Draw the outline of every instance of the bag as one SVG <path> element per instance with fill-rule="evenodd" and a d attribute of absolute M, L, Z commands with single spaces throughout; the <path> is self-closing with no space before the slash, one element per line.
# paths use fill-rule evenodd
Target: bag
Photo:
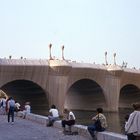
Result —
<path fill-rule="evenodd" d="M 100 131 L 98 132 L 102 131 L 101 121 L 100 120 L 98 115 L 98 119 L 94 122 L 96 123 L 94 123 L 96 131 Z"/>

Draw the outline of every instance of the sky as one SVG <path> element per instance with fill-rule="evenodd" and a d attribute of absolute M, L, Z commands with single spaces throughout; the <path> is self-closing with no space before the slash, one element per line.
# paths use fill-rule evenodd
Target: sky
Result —
<path fill-rule="evenodd" d="M 8 58 L 11 54 L 13 58 L 20 58 L 22 55 L 24 58 L 39 59 L 49 59 L 49 44 L 52 43 L 52 56 L 55 56 L 55 58 L 61 59 L 61 46 L 64 45 L 65 46 L 64 53 L 65 59 L 81 62 L 101 64 L 105 63 L 104 56 L 105 52 L 107 51 L 108 64 L 113 64 L 113 54 L 116 53 L 116 61 L 118 65 L 122 65 L 123 61 L 128 63 L 128 67 L 132 68 L 133 67 L 140 68 L 140 0 L 0 0 L 0 58 Z"/>

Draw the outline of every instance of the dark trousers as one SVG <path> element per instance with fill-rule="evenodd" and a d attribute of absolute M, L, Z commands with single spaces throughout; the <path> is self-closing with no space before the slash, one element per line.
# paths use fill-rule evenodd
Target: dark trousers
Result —
<path fill-rule="evenodd" d="M 94 124 L 93 125 L 89 125 L 88 128 L 87 128 L 91 136 L 94 137 L 95 135 L 96 128 Z M 105 131 L 105 128 L 101 128 L 103 129 L 99 132 L 104 131 Z"/>
<path fill-rule="evenodd" d="M 66 125 L 70 126 L 75 124 L 75 120 L 62 120 L 62 126 L 64 129 Z"/>
<path fill-rule="evenodd" d="M 131 134 L 127 134 L 127 139 L 130 140 L 136 140 L 136 136 L 133 135 L 133 133 L 129 133 Z"/>
<path fill-rule="evenodd" d="M 14 122 L 14 107 L 10 107 L 9 109 L 8 116 L 8 122 L 10 122 L 10 115 L 12 119 L 12 122 Z"/>

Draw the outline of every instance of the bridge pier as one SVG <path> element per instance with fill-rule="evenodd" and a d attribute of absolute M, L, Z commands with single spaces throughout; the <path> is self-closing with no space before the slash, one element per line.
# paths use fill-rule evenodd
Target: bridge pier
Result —
<path fill-rule="evenodd" d="M 105 95 L 107 106 L 106 110 L 109 111 L 118 111 L 119 100 L 120 86 L 120 79 L 119 77 L 111 76 L 109 75 L 106 79 L 105 86 L 104 84 Z"/>

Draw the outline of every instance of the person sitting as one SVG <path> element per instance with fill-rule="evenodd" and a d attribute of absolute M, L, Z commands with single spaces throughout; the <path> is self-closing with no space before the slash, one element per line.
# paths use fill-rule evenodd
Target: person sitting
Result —
<path fill-rule="evenodd" d="M 20 105 L 16 100 L 15 102 L 15 110 L 16 112 L 20 111 Z"/>
<path fill-rule="evenodd" d="M 27 114 L 31 113 L 31 109 L 30 102 L 26 102 L 24 108 L 23 112 L 24 114 L 23 118 L 25 118 Z"/>
<path fill-rule="evenodd" d="M 73 133 L 71 131 L 71 126 L 75 124 L 75 118 L 76 120 L 74 113 L 71 111 L 65 108 L 63 112 L 64 113 L 62 123 L 63 133 L 66 134 L 68 132 L 69 134 Z M 69 131 L 67 131 L 66 130 L 66 125 L 70 126 L 69 127 Z"/>
<path fill-rule="evenodd" d="M 55 105 L 52 105 L 50 110 L 49 111 L 49 116 L 48 117 L 49 121 L 47 125 L 48 126 L 53 126 L 53 123 L 57 120 L 59 119 L 59 115 L 58 110 L 57 110 Z"/>
<path fill-rule="evenodd" d="M 94 122 L 94 124 L 88 126 L 88 128 L 87 128 L 89 132 L 93 139 L 95 138 L 95 131 L 100 132 L 105 130 L 107 126 L 107 123 L 106 118 L 103 113 L 103 109 L 101 108 L 97 108 L 96 112 L 97 110 L 97 115 L 92 118 L 92 119 Z"/>

